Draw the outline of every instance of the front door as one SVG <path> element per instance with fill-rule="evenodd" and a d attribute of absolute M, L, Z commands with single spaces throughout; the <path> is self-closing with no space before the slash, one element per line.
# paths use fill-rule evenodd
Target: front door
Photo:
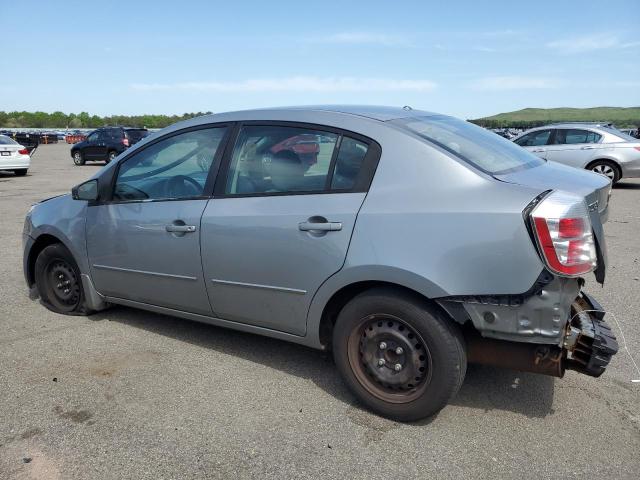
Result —
<path fill-rule="evenodd" d="M 202 224 L 202 245 L 203 269 L 214 314 L 220 318 L 300 335 L 306 333 L 306 316 L 312 298 L 323 282 L 342 268 L 358 212 L 365 197 L 368 186 L 360 173 L 374 170 L 361 168 L 367 156 L 370 145 L 365 142 L 330 132 L 287 126 L 245 126 L 240 131 L 226 175 L 216 187 L 216 195 L 205 208 Z"/>
<path fill-rule="evenodd" d="M 99 131 L 95 131 L 87 137 L 85 146 L 82 150 L 82 153 L 85 160 L 95 160 L 100 158 L 100 154 L 101 132 Z"/>
<path fill-rule="evenodd" d="M 547 145 L 551 138 L 552 130 L 548 129 L 544 129 L 531 132 L 515 140 L 516 143 L 537 156 L 544 159 L 547 158 Z"/>
<path fill-rule="evenodd" d="M 195 129 L 165 137 L 124 159 L 118 167 L 112 201 L 88 207 L 86 231 L 91 273 L 98 292 L 108 296 L 210 316 L 211 310 L 202 273 L 200 250 L 200 221 L 208 200 L 207 189 L 210 169 L 215 159 L 220 154 L 226 127 Z"/>

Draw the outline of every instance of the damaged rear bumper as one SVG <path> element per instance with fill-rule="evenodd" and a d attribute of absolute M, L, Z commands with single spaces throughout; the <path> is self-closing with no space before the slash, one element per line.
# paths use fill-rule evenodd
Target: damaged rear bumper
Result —
<path fill-rule="evenodd" d="M 562 377 L 567 369 L 573 370 L 595 377 L 602 375 L 611 359 L 618 352 L 618 344 L 610 328 L 604 320 L 605 312 L 595 300 L 581 291 L 571 305 L 571 316 L 565 327 L 562 345 L 545 345 L 499 340 L 474 335 L 467 337 L 467 353 L 469 362 L 502 367 L 554 376 Z"/>

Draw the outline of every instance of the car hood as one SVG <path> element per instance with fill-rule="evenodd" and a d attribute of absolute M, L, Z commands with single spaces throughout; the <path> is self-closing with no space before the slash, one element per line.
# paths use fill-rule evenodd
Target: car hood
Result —
<path fill-rule="evenodd" d="M 603 225 L 606 221 L 608 216 L 608 205 L 611 188 L 611 183 L 607 177 L 588 171 L 548 161 L 541 165 L 533 168 L 495 176 L 499 181 L 533 187 L 543 190 L 560 190 L 582 196 L 585 200 L 589 209 L 592 226 L 598 244 L 599 256 L 598 267 L 595 272 L 597 282 L 604 283 L 607 255 Z"/>

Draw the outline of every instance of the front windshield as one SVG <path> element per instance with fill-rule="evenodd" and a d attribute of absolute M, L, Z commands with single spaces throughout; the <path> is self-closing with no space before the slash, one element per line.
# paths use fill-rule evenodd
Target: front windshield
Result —
<path fill-rule="evenodd" d="M 452 117 L 441 115 L 396 119 L 391 122 L 418 135 L 418 136 L 443 149 L 464 161 L 492 175 L 500 175 L 541 165 L 544 161 L 530 153 L 525 149 L 498 135 L 481 127 Z"/>

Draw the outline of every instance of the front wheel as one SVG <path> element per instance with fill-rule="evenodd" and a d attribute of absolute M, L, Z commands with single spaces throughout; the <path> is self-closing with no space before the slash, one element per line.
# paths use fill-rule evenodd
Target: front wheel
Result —
<path fill-rule="evenodd" d="M 16 169 L 15 171 L 14 169 L 14 174 L 17 176 L 25 176 L 27 173 L 28 169 Z"/>
<path fill-rule="evenodd" d="M 460 388 L 466 372 L 466 354 L 463 337 L 457 325 L 431 304 L 406 292 L 387 288 L 380 288 L 367 291 L 357 296 L 347 304 L 339 314 L 333 333 L 334 360 L 342 376 L 351 390 L 362 403 L 380 415 L 401 421 L 412 421 L 433 415 L 445 406 Z"/>
<path fill-rule="evenodd" d="M 75 165 L 80 166 L 84 165 L 85 163 L 84 157 L 80 151 L 76 151 L 73 155 L 73 160 Z"/>
<path fill-rule="evenodd" d="M 620 179 L 621 175 L 618 167 L 612 162 L 604 160 L 599 160 L 589 165 L 589 169 L 594 172 L 605 176 L 609 178 L 613 184 L 617 183 Z"/>
<path fill-rule="evenodd" d="M 87 307 L 81 281 L 80 272 L 73 257 L 67 248 L 61 244 L 54 244 L 46 247 L 39 253 L 35 265 L 35 277 L 37 289 L 43 304 L 53 312 L 71 315 L 84 315 L 90 313 Z"/>

